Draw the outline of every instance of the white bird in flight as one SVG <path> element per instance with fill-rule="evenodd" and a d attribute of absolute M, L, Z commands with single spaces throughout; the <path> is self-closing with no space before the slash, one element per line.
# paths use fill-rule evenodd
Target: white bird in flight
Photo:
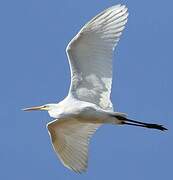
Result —
<path fill-rule="evenodd" d="M 24 109 L 25 111 L 36 110 L 47 110 L 50 116 L 55 120 L 47 124 L 47 126 L 54 149 L 62 163 L 68 168 L 80 173 L 86 171 L 88 162 L 88 147 L 90 139 L 97 129 L 104 124 L 130 125 L 156 129 L 163 131 L 167 129 L 161 125 L 155 124 L 145 123 L 128 119 L 126 113 L 114 112 L 110 98 L 112 79 L 112 60 L 113 52 L 118 42 L 127 21 L 128 15 L 127 9 L 125 5 L 118 4 L 107 9 L 102 12 L 89 21 L 69 43 L 66 50 L 71 70 L 71 84 L 69 92 L 66 98 L 59 103 L 49 104 Z"/>

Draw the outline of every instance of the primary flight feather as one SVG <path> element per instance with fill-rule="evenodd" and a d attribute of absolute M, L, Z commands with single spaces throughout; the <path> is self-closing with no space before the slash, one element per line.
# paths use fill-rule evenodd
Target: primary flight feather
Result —
<path fill-rule="evenodd" d="M 112 60 L 113 52 L 118 42 L 126 23 L 127 23 L 128 14 L 126 6 L 118 4 L 105 10 L 89 21 L 69 43 L 66 50 L 71 70 L 71 86 L 67 97 L 59 103 L 53 104 L 48 104 L 41 106 L 33 107 L 24 109 L 25 111 L 36 110 L 47 110 L 50 116 L 56 120 L 49 122 L 47 126 L 55 152 L 56 152 L 60 160 L 66 167 L 79 173 L 86 170 L 88 161 L 88 146 L 91 137 L 100 126 L 107 123 L 125 125 L 130 125 L 163 130 L 167 130 L 162 125 L 146 123 L 128 119 L 125 113 L 113 112 L 113 106 L 110 98 L 112 79 Z"/>

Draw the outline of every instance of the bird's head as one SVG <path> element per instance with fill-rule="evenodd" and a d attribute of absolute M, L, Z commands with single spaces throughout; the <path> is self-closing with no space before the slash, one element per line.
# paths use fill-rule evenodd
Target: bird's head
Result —
<path fill-rule="evenodd" d="M 41 110 L 50 111 L 56 108 L 57 108 L 57 104 L 44 104 L 46 105 L 36 106 L 35 106 L 27 108 L 22 109 L 22 110 L 27 111 Z"/>

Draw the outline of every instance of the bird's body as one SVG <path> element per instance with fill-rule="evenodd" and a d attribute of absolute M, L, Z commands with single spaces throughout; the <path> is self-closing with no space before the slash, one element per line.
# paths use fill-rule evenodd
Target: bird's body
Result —
<path fill-rule="evenodd" d="M 92 120 L 93 123 L 117 123 L 117 124 L 121 123 L 121 120 L 116 119 L 115 117 L 110 117 L 114 114 L 115 116 L 118 115 L 125 117 L 125 115 L 124 113 L 116 112 L 112 112 L 104 110 L 95 104 L 89 102 L 77 100 L 73 98 L 68 98 L 68 97 L 64 99 L 64 100 L 57 104 L 53 104 L 51 105 L 55 107 L 52 109 L 48 110 L 49 115 L 54 118 L 57 119 L 62 119 L 67 118 L 65 119 L 71 118 L 75 118 L 79 121 L 84 122 L 84 123 L 89 122 Z"/>
<path fill-rule="evenodd" d="M 112 79 L 112 58 L 114 49 L 118 42 L 127 21 L 128 14 L 127 9 L 124 5 L 116 5 L 105 10 L 99 14 L 86 24 L 72 40 L 68 45 L 66 50 L 71 70 L 71 84 L 68 96 L 64 100 L 57 104 L 50 104 L 24 109 L 27 110 L 47 110 L 50 116 L 54 118 L 54 121 L 50 122 L 47 126 L 54 149 L 63 164 L 67 167 L 77 172 L 85 171 L 87 167 L 88 155 L 88 147 L 90 138 L 99 127 L 103 124 L 109 124 L 131 125 L 162 130 L 167 130 L 162 125 L 145 123 L 128 119 L 126 114 L 113 111 L 113 106 L 110 98 Z"/>

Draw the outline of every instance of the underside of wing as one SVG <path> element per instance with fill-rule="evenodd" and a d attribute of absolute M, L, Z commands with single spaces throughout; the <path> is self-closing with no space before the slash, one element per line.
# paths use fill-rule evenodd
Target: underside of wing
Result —
<path fill-rule="evenodd" d="M 63 164 L 68 168 L 76 172 L 80 173 L 86 170 L 87 169 L 88 155 L 88 147 L 90 138 L 101 125 L 102 124 L 83 123 L 73 118 L 69 118 L 71 119 L 59 119 L 52 122 L 48 123 L 47 127 L 51 138 L 54 149 Z"/>
<path fill-rule="evenodd" d="M 112 79 L 112 59 L 113 51 L 118 42 L 127 21 L 128 14 L 127 9 L 124 5 L 116 5 L 102 12 L 95 17 L 84 26 L 80 31 L 72 40 L 67 47 L 67 54 L 69 61 L 71 69 L 71 85 L 69 94 L 78 99 L 84 101 L 86 101 L 97 104 L 97 105 L 106 110 L 112 110 L 112 104 L 110 98 Z"/>

